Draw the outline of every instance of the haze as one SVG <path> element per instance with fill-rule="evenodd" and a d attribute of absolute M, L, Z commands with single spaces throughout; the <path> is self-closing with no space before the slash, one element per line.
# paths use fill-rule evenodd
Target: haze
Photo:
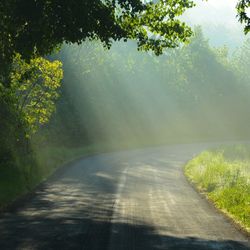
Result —
<path fill-rule="evenodd" d="M 198 25 L 202 25 L 204 32 L 209 39 L 213 45 L 223 45 L 225 44 L 233 48 L 239 46 L 245 38 L 245 36 L 242 31 L 243 27 L 238 21 L 235 7 L 237 3 L 237 0 L 212 0 L 206 1 L 196 0 L 196 7 L 187 11 L 184 15 L 183 19 L 193 26 Z"/>

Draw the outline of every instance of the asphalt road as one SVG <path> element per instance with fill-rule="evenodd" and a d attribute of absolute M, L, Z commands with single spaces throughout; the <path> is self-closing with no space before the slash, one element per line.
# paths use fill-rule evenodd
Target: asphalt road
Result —
<path fill-rule="evenodd" d="M 209 249 L 242 250 L 250 249 L 250 241 L 242 234 L 226 219 L 213 208 L 207 201 L 194 191 L 183 176 L 182 169 L 184 163 L 208 145 L 182 145 L 105 154 L 84 159 L 79 161 L 68 168 L 57 178 L 46 183 L 38 190 L 32 199 L 26 202 L 19 209 L 0 216 L 0 250 L 25 249 L 45 250 L 54 249 L 62 250 L 66 249 L 93 250 L 132 250 L 136 249 L 145 250 L 157 249 L 172 250 L 205 250 Z"/>

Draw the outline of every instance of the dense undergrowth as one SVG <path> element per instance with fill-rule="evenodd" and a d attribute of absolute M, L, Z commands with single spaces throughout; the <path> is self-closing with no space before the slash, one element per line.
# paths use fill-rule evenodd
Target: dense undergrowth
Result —
<path fill-rule="evenodd" d="M 193 182 L 199 190 L 205 192 L 209 199 L 213 201 L 217 207 L 230 216 L 235 221 L 245 228 L 250 233 L 250 146 L 244 146 L 229 146 L 223 147 L 213 150 L 203 152 L 188 163 L 185 168 L 185 173 L 192 183 Z"/>

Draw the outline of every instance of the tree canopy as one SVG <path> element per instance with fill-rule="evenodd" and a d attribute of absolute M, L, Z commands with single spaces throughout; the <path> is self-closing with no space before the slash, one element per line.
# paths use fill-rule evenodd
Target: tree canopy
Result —
<path fill-rule="evenodd" d="M 80 43 L 88 39 L 100 39 L 107 47 L 111 46 L 112 41 L 124 39 L 133 39 L 137 40 L 139 49 L 152 50 L 159 55 L 164 47 L 175 47 L 181 42 L 185 42 L 192 34 L 191 30 L 185 23 L 181 22 L 178 18 L 186 9 L 194 6 L 192 0 L 166 0 L 152 1 L 130 0 L 126 1 L 120 0 L 76 0 L 72 1 L 62 0 L 4 0 L 0 2 L 0 35 L 1 39 L 0 46 L 1 75 L 6 72 L 16 53 L 19 53 L 25 59 L 31 58 L 34 53 L 38 56 L 43 56 L 50 53 L 64 42 L 69 43 Z"/>
<path fill-rule="evenodd" d="M 172 48 L 177 46 L 181 42 L 186 42 L 192 33 L 190 28 L 185 23 L 181 22 L 178 18 L 185 10 L 194 6 L 193 0 L 159 0 L 155 1 L 127 0 L 76 0 L 72 1 L 62 0 L 4 0 L 0 2 L 0 71 L 1 82 L 9 81 L 8 77 L 12 61 L 17 52 L 25 59 L 29 59 L 33 56 L 43 56 L 49 54 L 57 47 L 64 43 L 80 43 L 88 39 L 100 39 L 107 47 L 111 46 L 112 41 L 124 39 L 133 39 L 137 41 L 138 45 L 138 49 L 149 50 L 153 50 L 157 55 L 161 53 L 164 48 Z M 248 33 L 250 29 L 250 20 L 247 14 L 247 10 L 250 4 L 250 0 L 239 0 L 237 7 L 239 19 L 245 26 L 245 32 Z"/>

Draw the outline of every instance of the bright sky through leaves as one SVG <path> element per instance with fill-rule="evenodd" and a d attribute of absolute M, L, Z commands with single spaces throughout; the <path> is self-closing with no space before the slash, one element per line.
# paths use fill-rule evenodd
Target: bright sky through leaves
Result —
<path fill-rule="evenodd" d="M 211 0 L 205 1 L 199 0 L 195 0 L 197 6 L 190 10 L 188 10 L 184 16 L 184 20 L 193 25 L 201 25 L 206 35 L 210 40 L 213 45 L 221 45 L 225 44 L 231 47 L 238 47 L 245 38 L 243 31 L 243 27 L 238 21 L 236 15 L 236 11 L 235 7 L 237 3 L 237 0 Z"/>

